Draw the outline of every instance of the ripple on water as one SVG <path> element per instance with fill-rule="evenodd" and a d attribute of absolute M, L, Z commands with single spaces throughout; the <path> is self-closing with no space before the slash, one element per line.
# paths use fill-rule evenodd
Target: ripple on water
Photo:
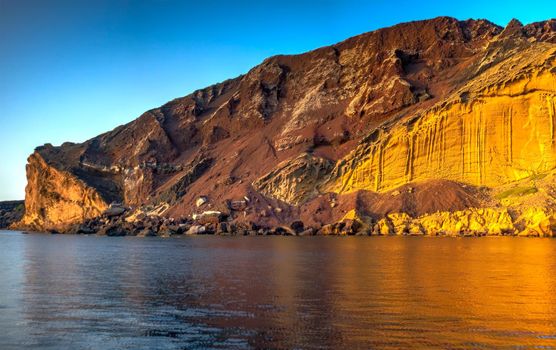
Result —
<path fill-rule="evenodd" d="M 458 348 L 529 347 L 556 348 L 556 278 L 556 240 L 531 240 L 511 238 L 476 240 L 446 239 L 333 239 L 322 237 L 301 240 L 270 237 L 259 239 L 224 239 L 217 237 L 160 240 L 118 239 L 73 236 L 21 235 L 2 232 L 0 238 L 0 291 L 0 349 L 200 349 L 301 348 L 312 349 L 335 348 Z"/>

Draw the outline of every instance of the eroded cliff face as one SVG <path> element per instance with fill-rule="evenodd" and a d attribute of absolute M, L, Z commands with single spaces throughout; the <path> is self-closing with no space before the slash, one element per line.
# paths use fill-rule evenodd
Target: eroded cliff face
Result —
<path fill-rule="evenodd" d="M 59 170 L 47 164 L 37 151 L 29 157 L 27 171 L 28 183 L 26 189 L 25 214 L 19 226 L 33 230 L 58 230 L 62 231 L 72 224 L 100 215 L 104 210 L 108 208 L 108 204 L 94 188 L 90 187 L 70 173 Z"/>
<path fill-rule="evenodd" d="M 39 230 L 59 227 L 98 215 L 113 201 L 135 209 L 147 206 L 165 209 L 160 213 L 168 217 L 192 216 L 206 210 L 229 214 L 230 220 L 255 222 L 259 225 L 284 225 L 299 219 L 316 228 L 344 220 L 367 225 L 370 232 L 436 231 L 461 233 L 480 229 L 491 234 L 535 232 L 535 221 L 543 221 L 543 235 L 548 235 L 556 193 L 551 189 L 556 157 L 554 129 L 556 85 L 556 21 L 552 20 L 526 25 L 512 20 L 505 29 L 485 20 L 460 21 L 444 16 L 430 20 L 406 23 L 357 36 L 340 43 L 299 55 L 271 57 L 242 76 L 202 89 L 149 111 L 133 121 L 83 143 L 41 147 L 29 158 L 25 216 L 21 223 Z M 396 229 L 403 220 L 408 229 Z M 535 181 L 536 177 L 544 177 L 542 186 Z M 539 208 L 534 214 L 526 208 Z"/>
<path fill-rule="evenodd" d="M 333 163 L 326 159 L 316 157 L 310 154 L 304 153 L 297 157 L 279 164 L 275 170 L 253 182 L 254 189 L 263 194 L 271 197 L 278 198 L 288 203 L 295 205 L 299 205 L 304 203 L 318 194 L 317 189 L 319 185 L 328 175 L 332 169 Z"/>
<path fill-rule="evenodd" d="M 379 128 L 366 138 L 358 148 L 339 163 L 335 171 L 332 190 L 341 193 L 364 189 L 379 192 L 387 191 L 407 183 L 436 179 L 447 179 L 479 186 L 497 186 L 551 170 L 556 167 L 555 123 L 556 89 L 556 48 L 552 45 L 536 45 L 489 69 L 454 93 L 451 97 L 416 116 L 400 121 L 389 127 Z"/>

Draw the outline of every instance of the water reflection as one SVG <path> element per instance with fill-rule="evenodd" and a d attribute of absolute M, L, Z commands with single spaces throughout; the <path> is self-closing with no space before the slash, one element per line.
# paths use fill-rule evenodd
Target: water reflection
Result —
<path fill-rule="evenodd" d="M 556 347 L 555 292 L 556 240 L 503 238 L 460 239 L 426 238 L 363 238 L 313 237 L 305 239 L 281 237 L 251 237 L 243 238 L 193 237 L 163 240 L 152 239 L 0 234 L 0 263 L 11 268 L 1 272 L 0 301 L 0 324 L 8 332 L 0 336 L 0 348 L 176 349 L 209 348 L 423 348 L 438 347 L 463 348 L 533 346 Z M 7 303 L 11 312 L 2 312 Z"/>

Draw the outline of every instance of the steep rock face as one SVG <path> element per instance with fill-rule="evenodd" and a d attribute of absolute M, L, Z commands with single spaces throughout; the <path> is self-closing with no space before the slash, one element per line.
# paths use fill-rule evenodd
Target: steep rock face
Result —
<path fill-rule="evenodd" d="M 230 217 L 274 225 L 286 223 L 298 218 L 319 225 L 340 220 L 350 210 L 360 210 L 362 215 L 375 220 L 395 212 L 417 218 L 435 211 L 453 212 L 488 205 L 510 206 L 517 201 L 502 203 L 492 196 L 498 187 L 551 171 L 555 167 L 554 138 L 555 20 L 523 25 L 513 20 L 505 29 L 485 20 L 460 21 L 445 16 L 430 20 L 406 23 L 353 37 L 343 42 L 299 55 L 271 57 L 244 75 L 194 92 L 145 113 L 134 121 L 80 144 L 67 143 L 58 147 L 42 146 L 29 158 L 25 216 L 21 223 L 39 229 L 62 227 L 97 215 L 114 201 L 136 208 L 147 205 L 164 208 L 163 215 L 176 217 L 198 213 L 197 198 L 206 198 L 206 207 L 228 212 L 230 201 L 249 198 L 243 213 L 232 210 Z M 430 199 L 439 195 L 450 200 Z"/>
<path fill-rule="evenodd" d="M 26 189 L 25 214 L 21 222 L 21 226 L 31 229 L 64 230 L 70 224 L 100 215 L 108 206 L 102 196 L 93 188 L 87 185 L 70 173 L 59 170 L 47 164 L 39 154 L 35 153 L 29 157 L 29 161 L 27 174 L 28 182 Z"/>
<path fill-rule="evenodd" d="M 364 189 L 380 192 L 392 189 L 407 183 L 435 178 L 453 180 L 480 186 L 494 186 L 522 179 L 538 173 L 544 173 L 556 167 L 556 152 L 554 134 L 556 95 L 556 48 L 552 45 L 538 45 L 507 60 L 503 64 L 492 67 L 464 86 L 451 97 L 419 115 L 398 123 L 390 128 L 378 129 L 366 139 L 353 153 L 340 162 L 335 175 L 338 179 L 334 189 L 339 193 Z"/>

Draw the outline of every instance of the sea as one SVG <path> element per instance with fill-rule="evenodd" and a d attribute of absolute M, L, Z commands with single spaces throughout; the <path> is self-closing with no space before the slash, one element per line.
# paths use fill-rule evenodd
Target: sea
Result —
<path fill-rule="evenodd" d="M 61 235 L 0 231 L 0 349 L 377 349 L 530 349 L 556 349 L 556 239 L 504 237 L 458 238 L 404 237 L 248 237 L 190 236 L 166 238 L 106 237 L 90 235 Z"/>

